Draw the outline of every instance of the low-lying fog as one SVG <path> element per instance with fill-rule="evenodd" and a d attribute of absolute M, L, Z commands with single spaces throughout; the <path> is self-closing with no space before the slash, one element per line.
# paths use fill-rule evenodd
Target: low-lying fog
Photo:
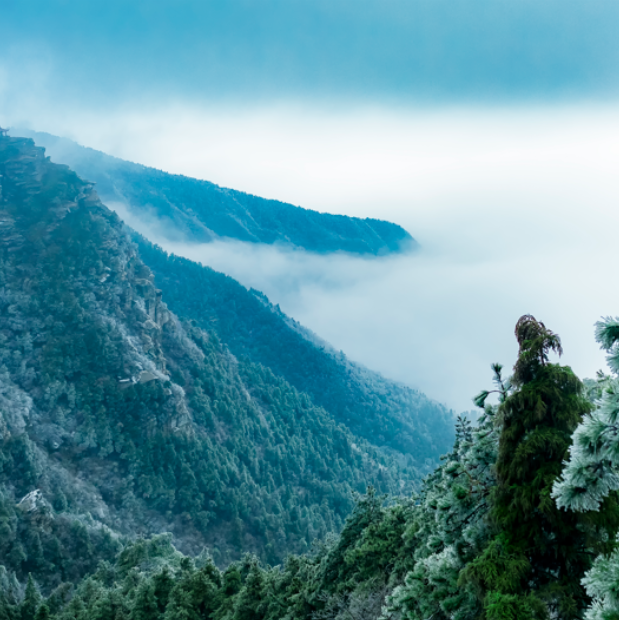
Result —
<path fill-rule="evenodd" d="M 471 396 L 490 385 L 490 362 L 498 361 L 511 368 L 517 351 L 512 329 L 520 314 L 531 313 L 561 335 L 565 352 L 563 360 L 582 376 L 592 376 L 605 360 L 594 340 L 593 325 L 602 315 L 619 314 L 618 274 L 619 114 L 613 108 L 586 107 L 426 112 L 366 110 L 314 113 L 304 109 L 222 112 L 190 110 L 169 114 L 120 115 L 107 125 L 82 123 L 82 129 L 72 133 L 80 142 L 144 164 L 210 180 L 218 184 L 320 210 L 393 220 L 406 228 L 423 246 L 416 254 L 376 259 L 343 255 L 319 256 L 300 251 L 235 243 L 183 245 L 166 242 L 149 222 L 127 221 L 169 250 L 218 269 L 265 293 L 286 312 L 359 362 L 418 388 L 458 410 L 472 409 Z"/>

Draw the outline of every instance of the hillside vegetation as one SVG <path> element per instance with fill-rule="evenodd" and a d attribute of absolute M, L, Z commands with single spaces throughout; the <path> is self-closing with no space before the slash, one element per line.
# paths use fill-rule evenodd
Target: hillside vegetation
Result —
<path fill-rule="evenodd" d="M 265 366 L 299 390 L 310 395 L 313 401 L 329 412 L 335 420 L 344 424 L 356 435 L 363 437 L 376 446 L 395 450 L 421 470 L 434 467 L 437 456 L 448 451 L 453 441 L 454 413 L 414 389 L 391 381 L 353 362 L 272 305 L 263 294 L 255 290 L 248 290 L 232 278 L 183 258 L 168 254 L 136 234 L 135 239 L 141 257 L 153 272 L 156 285 L 163 290 L 167 304 L 176 314 L 192 320 L 201 328 L 214 331 L 234 355 Z"/>
<path fill-rule="evenodd" d="M 550 351 L 561 352 L 560 338 L 531 316 L 523 316 L 515 327 L 520 351 L 511 376 L 505 379 L 500 364 L 493 365 L 495 389 L 482 391 L 475 400 L 483 410 L 476 427 L 460 418 L 453 448 L 413 498 L 389 502 L 372 488 L 357 501 L 340 535 L 315 546 L 310 553 L 289 556 L 284 564 L 269 567 L 250 554 L 220 570 L 207 553 L 191 559 L 180 554 L 165 535 L 127 544 L 112 562 L 102 563 L 95 572 L 75 587 L 67 584 L 43 600 L 31 579 L 21 594 L 16 583 L 5 575 L 0 611 L 6 618 L 73 620 L 91 619 L 164 620 L 447 620 L 612 620 L 619 617 L 619 550 L 616 537 L 619 526 L 619 497 L 617 416 L 619 400 L 619 319 L 607 319 L 598 324 L 597 339 L 608 352 L 612 374 L 583 384 L 568 367 L 549 362 Z M 499 397 L 496 405 L 485 404 L 492 391 Z"/>
<path fill-rule="evenodd" d="M 103 202 L 121 202 L 136 217 L 154 226 L 164 237 L 195 242 L 208 242 L 219 238 L 261 243 L 290 245 L 319 253 L 341 251 L 361 254 L 380 255 L 416 249 L 417 244 L 410 234 L 396 224 L 371 218 L 364 219 L 318 212 L 274 200 L 269 200 L 231 189 L 223 188 L 209 182 L 172 174 L 123 160 L 46 133 L 24 131 L 24 135 L 34 138 L 38 144 L 46 148 L 54 161 L 68 165 L 83 178 L 96 183 L 98 192 Z"/>
<path fill-rule="evenodd" d="M 100 559 L 112 559 L 129 537 L 171 531 L 175 545 L 185 553 L 197 553 L 207 544 L 219 565 L 224 565 L 248 550 L 267 562 L 279 562 L 290 552 L 303 552 L 314 540 L 339 529 L 353 505 L 353 494 L 372 484 L 384 492 L 398 493 L 419 475 L 338 423 L 308 396 L 260 363 L 235 357 L 214 333 L 171 313 L 118 217 L 101 203 L 93 188 L 65 166 L 53 164 L 29 139 L 0 137 L 0 558 L 7 571 L 22 583 L 30 572 L 45 591 L 93 571 Z"/>

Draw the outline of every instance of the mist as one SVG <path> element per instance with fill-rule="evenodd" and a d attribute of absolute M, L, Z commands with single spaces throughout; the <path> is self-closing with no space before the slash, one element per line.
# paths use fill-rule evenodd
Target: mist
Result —
<path fill-rule="evenodd" d="M 600 316 L 619 312 L 619 297 L 614 291 L 616 254 L 619 142 L 617 4 L 607 0 L 500 3 L 463 1 L 338 3 L 270 0 L 258 6 L 242 0 L 225 4 L 204 2 L 79 2 L 75 0 L 19 2 L 7 1 L 0 25 L 0 125 L 47 131 L 132 161 L 320 211 L 389 220 L 404 226 L 422 246 L 417 254 L 376 259 L 347 256 L 319 256 L 284 248 L 221 243 L 204 246 L 181 244 L 154 222 L 136 220 L 124 205 L 114 205 L 128 223 L 171 251 L 208 264 L 264 292 L 283 309 L 356 360 L 414 386 L 458 409 L 470 409 L 470 397 L 490 382 L 489 363 L 499 361 L 510 367 L 517 353 L 512 329 L 520 314 L 533 313 L 563 337 L 566 361 L 582 376 L 591 376 L 605 361 L 593 338 L 593 325 Z"/>
<path fill-rule="evenodd" d="M 471 409 L 471 397 L 491 383 L 490 363 L 497 361 L 511 368 L 518 350 L 512 329 L 521 314 L 531 313 L 561 335 L 566 355 L 561 359 L 581 376 L 591 376 L 606 363 L 593 337 L 594 322 L 602 316 L 619 313 L 619 296 L 615 290 L 618 183 L 614 165 L 619 159 L 619 111 L 611 107 L 587 106 L 556 108 L 457 109 L 437 111 L 396 109 L 319 112 L 293 107 L 242 114 L 200 114 L 186 110 L 172 133 L 160 119 L 160 133 L 151 132 L 155 117 L 142 119 L 143 141 L 135 133 L 113 153 L 176 172 L 205 177 L 221 184 L 320 210 L 387 219 L 404 226 L 422 246 L 415 254 L 378 258 L 357 257 L 343 254 L 323 256 L 283 247 L 224 242 L 201 245 L 178 243 L 155 223 L 137 219 L 122 205 L 112 205 L 129 224 L 170 251 L 227 273 L 249 287 L 263 291 L 286 312 L 356 361 L 415 387 L 458 410 Z M 192 127 L 191 141 L 184 129 Z"/>

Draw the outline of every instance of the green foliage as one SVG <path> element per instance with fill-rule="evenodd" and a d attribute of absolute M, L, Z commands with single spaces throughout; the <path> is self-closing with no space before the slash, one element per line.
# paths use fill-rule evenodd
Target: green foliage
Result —
<path fill-rule="evenodd" d="M 414 560 L 405 577 L 404 582 L 394 590 L 390 602 L 392 611 L 405 614 L 407 618 L 423 620 L 433 616 L 462 620 L 477 617 L 482 611 L 474 589 L 462 580 L 462 572 L 481 553 L 490 535 L 488 526 L 489 496 L 496 482 L 494 468 L 498 446 L 498 431 L 496 408 L 487 406 L 475 429 L 464 417 L 458 420 L 454 450 L 444 457 L 442 465 L 426 479 L 417 503 L 409 518 L 403 538 Z M 504 387 L 498 367 L 494 372 L 499 388 L 504 394 Z"/>
<path fill-rule="evenodd" d="M 256 556 L 249 555 L 231 564 L 222 574 L 209 556 L 200 556 L 194 561 L 182 555 L 171 545 L 169 535 L 138 540 L 127 545 L 112 564 L 102 563 L 97 571 L 77 585 L 73 591 L 58 589 L 42 602 L 31 580 L 22 603 L 8 607 L 11 612 L 27 608 L 56 620 L 94 619 L 161 620 L 193 619 L 198 620 L 266 620 L 327 618 L 339 613 L 361 614 L 362 618 L 376 618 L 388 592 L 390 576 L 396 572 L 395 564 L 406 564 L 407 552 L 397 543 L 401 538 L 411 504 L 398 504 L 384 508 L 381 497 L 371 488 L 366 496 L 361 496 L 343 531 L 343 541 L 332 541 L 322 545 L 313 554 L 289 557 L 284 565 L 273 568 L 262 565 Z"/>
<path fill-rule="evenodd" d="M 574 433 L 570 456 L 560 479 L 555 482 L 552 495 L 556 500 L 558 506 L 568 510 L 587 515 L 605 513 L 615 504 L 619 487 L 617 438 L 617 422 L 619 418 L 619 322 L 615 318 L 608 317 L 596 324 L 596 340 L 606 352 L 611 375 L 598 374 L 597 381 L 588 381 L 589 395 L 595 406 L 595 410 L 585 417 Z M 582 581 L 587 594 L 593 600 L 586 613 L 587 620 L 606 620 L 619 617 L 619 554 L 616 549 L 611 553 L 598 556 Z"/>
<path fill-rule="evenodd" d="M 176 551 L 167 536 L 138 540 L 124 548 L 113 565 L 104 565 L 76 588 L 72 597 L 59 602 L 53 593 L 46 602 L 55 619 L 93 618 L 237 620 L 312 620 L 377 619 L 530 620 L 582 617 L 589 594 L 596 602 L 587 612 L 589 620 L 613 618 L 617 558 L 600 556 L 580 587 L 585 555 L 590 563 L 595 554 L 611 548 L 616 509 L 579 517 L 575 527 L 568 519 L 556 526 L 558 517 L 546 503 L 524 504 L 524 499 L 540 495 L 540 482 L 523 464 L 512 470 L 504 441 L 516 441 L 512 460 L 523 454 L 535 460 L 535 452 L 517 450 L 548 419 L 531 417 L 530 427 L 525 426 L 530 412 L 520 412 L 521 392 L 539 381 L 541 395 L 586 407 L 569 390 L 581 390 L 568 373 L 544 360 L 523 383 L 503 381 L 500 366 L 493 366 L 500 404 L 486 406 L 475 428 L 464 417 L 458 420 L 455 445 L 437 470 L 426 479 L 418 496 L 385 505 L 385 497 L 369 487 L 366 495 L 359 497 L 340 534 L 316 545 L 311 553 L 289 556 L 284 564 L 271 569 L 249 554 L 220 572 L 208 555 L 193 561 Z M 501 510 L 501 485 L 508 475 L 522 486 L 532 480 L 532 494 L 520 494 L 517 483 L 512 484 L 510 500 L 520 519 Z M 540 549 L 522 546 L 525 533 L 513 534 L 524 520 Z M 560 431 L 560 420 L 571 420 L 556 403 L 548 401 L 547 408 Z M 518 442 L 508 432 L 520 417 L 527 431 Z M 543 519 L 557 529 L 544 540 L 535 523 Z M 552 551 L 554 541 L 566 540 L 568 527 L 573 527 L 568 544 Z M 549 376 L 556 382 L 554 390 L 545 391 Z M 509 519 L 509 530 L 501 528 L 501 518 Z M 547 560 L 549 548 L 554 554 L 555 564 Z M 555 438 L 548 445 L 555 450 Z"/>
<path fill-rule="evenodd" d="M 540 599 L 532 595 L 524 595 L 505 594 L 494 592 L 489 594 L 486 603 L 486 617 L 490 620 L 543 620 L 548 617 L 546 609 Z"/>
<path fill-rule="evenodd" d="M 608 353 L 607 359 L 613 375 L 607 376 L 599 371 L 597 381 L 588 381 L 589 397 L 595 404 L 595 409 L 591 414 L 586 416 L 573 435 L 573 444 L 570 450 L 570 457 L 562 476 L 554 486 L 552 496 L 556 499 L 558 506 L 582 512 L 594 510 L 598 511 L 605 499 L 619 490 L 619 477 L 617 473 L 619 462 L 618 438 L 619 404 L 619 321 L 608 317 L 596 324 L 596 337 L 599 343 Z"/>
<path fill-rule="evenodd" d="M 395 493 L 416 474 L 349 431 L 303 393 L 259 363 L 233 357 L 216 334 L 176 318 L 166 306 L 147 266 L 142 262 L 117 217 L 99 202 L 95 193 L 70 170 L 50 163 L 29 140 L 7 138 L 0 141 L 1 207 L 11 226 L 0 231 L 0 467 L 0 549 L 3 563 L 22 583 L 30 571 L 45 592 L 93 573 L 99 561 L 113 559 L 123 540 L 109 528 L 128 536 L 169 530 L 185 551 L 195 553 L 208 544 L 220 566 L 251 551 L 265 562 L 280 562 L 289 552 L 304 553 L 314 540 L 340 529 L 353 504 L 353 492 L 362 492 L 370 482 L 381 492 Z M 36 491 L 36 504 L 17 507 L 21 499 Z"/>
<path fill-rule="evenodd" d="M 450 448 L 453 438 L 453 417 L 451 412 L 417 391 L 386 380 L 380 376 L 356 365 L 302 328 L 269 302 L 263 294 L 247 289 L 231 278 L 183 258 L 168 254 L 139 235 L 134 235 L 141 257 L 153 271 L 156 283 L 163 291 L 167 304 L 175 313 L 193 321 L 201 328 L 215 333 L 234 355 L 265 366 L 299 390 L 311 396 L 312 400 L 331 414 L 336 421 L 346 425 L 355 434 L 378 446 L 388 446 L 414 458 L 415 467 L 422 469 L 427 459 L 434 461 Z"/>
<path fill-rule="evenodd" d="M 585 387 L 569 368 L 550 363 L 549 352 L 562 353 L 559 337 L 529 315 L 515 326 L 520 349 L 512 377 L 504 381 L 500 364 L 493 365 L 495 389 L 482 392 L 474 401 L 483 409 L 476 426 L 459 417 L 453 449 L 410 499 L 389 500 L 403 472 L 394 462 L 357 437 L 267 364 L 257 363 L 258 350 L 275 366 L 278 356 L 247 336 L 247 314 L 258 299 L 268 334 L 278 313 L 258 296 L 238 292 L 239 305 L 249 303 L 226 328 L 205 329 L 198 308 L 218 313 L 237 293 L 223 280 L 221 300 L 202 306 L 170 285 L 190 321 L 181 321 L 164 307 L 149 271 L 120 232 L 120 227 L 69 172 L 18 155 L 29 146 L 9 141 L 2 176 L 3 205 L 16 223 L 1 255 L 0 372 L 0 558 L 0 620 L 379 620 L 546 620 L 550 618 L 608 620 L 618 617 L 619 554 L 615 544 L 619 520 L 616 475 L 617 378 L 602 376 Z M 127 541 L 103 526 L 103 506 L 134 535 L 147 517 L 173 533 Z M 211 273 L 191 264 L 175 270 L 176 259 L 143 244 L 169 282 L 186 268 L 206 290 Z M 619 372 L 619 320 L 598 325 L 598 339 L 608 349 L 612 372 Z M 209 542 L 223 573 L 208 552 L 191 559 L 173 545 L 177 539 L 190 554 Z M 398 418 L 386 415 L 363 431 L 384 429 Z M 25 182 L 12 182 L 20 165 L 35 168 Z M 284 330 L 300 356 L 314 354 Z M 246 351 L 233 358 L 225 342 Z M 70 474 L 76 469 L 84 476 L 78 488 Z M 27 295 L 18 287 L 27 271 Z M 485 404 L 494 392 L 499 405 Z M 340 534 L 327 536 L 344 521 Z"/>
<path fill-rule="evenodd" d="M 41 599 L 31 575 L 29 575 L 25 591 L 24 597 L 19 610 L 21 616 L 21 620 L 32 620 L 35 616 L 40 604 Z"/>
<path fill-rule="evenodd" d="M 530 608 L 525 617 L 541 617 L 541 609 L 564 618 L 579 618 L 589 601 L 581 584 L 582 577 L 591 564 L 593 555 L 611 550 L 619 516 L 614 498 L 599 512 L 592 514 L 567 513 L 560 510 L 551 497 L 552 486 L 560 475 L 574 429 L 592 407 L 583 394 L 583 385 L 570 369 L 548 363 L 548 351 L 562 352 L 559 338 L 531 316 L 523 316 L 515 327 L 520 349 L 512 380 L 514 389 L 499 406 L 501 429 L 496 467 L 497 485 L 493 491 L 491 516 L 495 535 L 481 555 L 468 565 L 463 576 L 476 587 L 489 617 L 506 617 Z"/>

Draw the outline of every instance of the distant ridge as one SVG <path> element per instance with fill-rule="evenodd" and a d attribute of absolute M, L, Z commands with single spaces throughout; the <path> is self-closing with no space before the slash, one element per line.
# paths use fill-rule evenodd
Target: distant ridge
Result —
<path fill-rule="evenodd" d="M 408 232 L 396 224 L 376 219 L 351 217 L 317 212 L 275 200 L 265 199 L 232 189 L 223 188 L 210 182 L 168 173 L 120 159 L 50 134 L 19 129 L 20 134 L 33 138 L 38 145 L 45 147 L 53 162 L 67 164 L 83 178 L 96 183 L 98 193 L 104 203 L 120 202 L 126 206 L 134 216 L 150 222 L 154 220 L 170 239 L 203 243 L 223 238 L 256 243 L 288 245 L 319 253 L 344 252 L 367 255 L 383 255 L 414 250 L 419 245 Z"/>
<path fill-rule="evenodd" d="M 23 583 L 30 573 L 46 591 L 95 571 L 101 560 L 111 560 L 126 538 L 170 532 L 178 549 L 197 554 L 206 545 L 223 567 L 247 550 L 272 564 L 282 563 L 287 553 L 302 553 L 315 540 L 339 530 L 354 504 L 353 497 L 371 485 L 382 493 L 407 493 L 425 472 L 356 435 L 313 400 L 259 362 L 232 354 L 216 333 L 172 312 L 166 304 L 167 292 L 155 287 L 154 275 L 140 257 L 120 218 L 101 203 L 94 188 L 64 165 L 53 164 L 31 139 L 0 136 L 0 615 L 3 619 L 1 591 L 9 570 Z M 242 302 L 239 285 L 230 280 L 232 293 Z M 247 327 L 232 315 L 228 322 Z M 262 320 L 254 328 L 271 325 Z"/>
<path fill-rule="evenodd" d="M 214 333 L 236 358 L 250 360 L 265 367 L 301 392 L 308 394 L 316 404 L 324 408 L 336 422 L 343 424 L 356 436 L 363 438 L 376 447 L 393 451 L 408 460 L 420 471 L 431 471 L 440 455 L 448 451 L 454 437 L 454 413 L 417 390 L 390 380 L 352 361 L 271 304 L 265 295 L 253 289 L 249 290 L 230 277 L 184 258 L 169 254 L 140 235 L 133 235 L 140 257 L 153 272 L 155 285 L 161 289 L 169 309 L 179 316 L 192 321 L 199 327 Z"/>

